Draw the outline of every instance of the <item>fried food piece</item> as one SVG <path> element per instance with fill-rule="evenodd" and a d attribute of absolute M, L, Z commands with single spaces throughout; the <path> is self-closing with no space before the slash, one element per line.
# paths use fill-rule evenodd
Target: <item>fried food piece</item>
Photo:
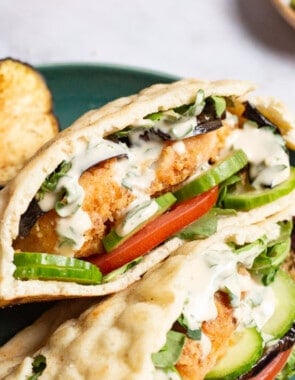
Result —
<path fill-rule="evenodd" d="M 171 190 L 171 187 L 179 184 L 187 179 L 200 165 L 209 161 L 215 161 L 221 147 L 226 136 L 230 133 L 230 128 L 225 125 L 223 127 L 215 131 L 186 139 L 180 142 L 176 142 L 176 144 L 182 143 L 186 146 L 184 152 L 180 154 L 175 147 L 175 143 L 168 142 L 163 150 L 162 150 L 156 172 L 156 178 L 151 187 L 151 193 L 154 194 L 164 191 Z"/>
<path fill-rule="evenodd" d="M 8 58 L 0 61 L 0 185 L 5 185 L 22 168 L 25 163 L 44 143 L 58 133 L 58 124 L 57 120 L 52 112 L 52 96 L 42 76 L 32 67 L 19 61 Z"/>
<path fill-rule="evenodd" d="M 88 213 L 92 223 L 92 228 L 86 232 L 84 245 L 75 252 L 75 257 L 83 257 L 98 253 L 103 253 L 103 248 L 100 240 L 105 236 L 108 225 L 116 219 L 118 213 L 129 205 L 133 198 L 133 196 L 131 192 L 116 182 L 113 177 L 112 166 L 117 160 L 113 159 L 89 169 L 82 174 L 79 181 L 85 192 L 85 197 L 81 208 Z M 214 158 L 219 150 L 219 144 L 225 133 L 228 133 L 226 127 L 219 130 L 184 140 L 185 149 L 182 154 L 177 153 L 170 142 L 165 143 L 158 162 L 156 170 L 156 177 L 149 190 L 151 196 L 155 196 L 162 192 L 166 192 L 172 190 L 175 186 L 188 178 L 201 164 Z M 43 252 L 59 254 L 60 253 L 58 236 L 55 231 L 56 221 L 58 217 L 55 211 L 50 211 L 39 218 L 27 236 L 17 238 L 14 244 L 14 248 L 22 251 Z"/>
<path fill-rule="evenodd" d="M 215 294 L 215 302 L 218 313 L 217 319 L 202 323 L 202 331 L 211 340 L 211 348 L 209 354 L 205 358 L 202 349 L 201 344 L 197 341 L 186 338 L 184 347 L 180 357 L 176 365 L 177 369 L 181 375 L 183 380 L 202 380 L 205 376 L 214 366 L 218 358 L 222 356 L 225 353 L 230 341 L 230 339 L 236 327 L 236 321 L 233 315 L 233 310 L 229 303 L 228 297 L 225 293 L 219 292 Z"/>
<path fill-rule="evenodd" d="M 83 187 L 85 194 L 82 209 L 88 213 L 92 223 L 92 228 L 86 232 L 85 242 L 81 249 L 74 255 L 78 257 L 91 255 L 95 252 L 102 252 L 101 238 L 105 235 L 106 225 L 107 221 L 111 222 L 117 212 L 124 208 L 130 203 L 133 198 L 131 192 L 116 183 L 111 176 L 112 172 L 111 167 L 116 159 L 114 159 L 91 168 L 84 172 L 79 180 L 79 184 Z M 39 218 L 28 235 L 24 238 L 18 237 L 14 243 L 14 247 L 23 251 L 29 250 L 35 252 L 59 253 L 59 240 L 55 229 L 58 216 L 55 210 L 51 210 Z"/>

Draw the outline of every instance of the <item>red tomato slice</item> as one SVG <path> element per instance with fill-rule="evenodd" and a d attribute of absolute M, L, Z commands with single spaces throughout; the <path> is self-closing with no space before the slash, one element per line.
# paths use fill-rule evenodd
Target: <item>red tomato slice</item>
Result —
<path fill-rule="evenodd" d="M 98 267 L 104 275 L 147 253 L 171 236 L 193 222 L 211 209 L 217 201 L 218 193 L 218 187 L 215 187 L 205 193 L 177 204 L 169 211 L 161 215 L 157 218 L 146 225 L 140 230 L 116 248 L 109 253 L 93 256 L 86 259 Z"/>
<path fill-rule="evenodd" d="M 278 374 L 283 368 L 287 361 L 292 350 L 292 348 L 278 354 L 259 374 L 254 377 L 250 377 L 252 378 L 249 380 L 274 380 L 275 378 Z"/>

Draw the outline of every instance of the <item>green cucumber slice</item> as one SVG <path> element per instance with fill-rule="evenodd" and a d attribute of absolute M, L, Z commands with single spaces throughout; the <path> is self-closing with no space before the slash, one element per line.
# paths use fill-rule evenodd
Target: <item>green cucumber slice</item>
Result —
<path fill-rule="evenodd" d="M 223 206 L 226 208 L 232 208 L 246 211 L 269 203 L 292 192 L 295 188 L 295 168 L 291 167 L 291 170 L 289 179 L 275 187 L 270 189 L 260 190 L 256 190 L 250 191 L 243 193 L 231 192 L 233 193 L 228 192 L 225 196 L 223 200 Z"/>
<path fill-rule="evenodd" d="M 228 348 L 225 355 L 219 360 L 214 368 L 206 375 L 205 379 L 215 380 L 219 379 L 228 380 L 236 379 L 240 375 L 249 371 L 261 356 L 263 351 L 263 340 L 256 328 L 247 328 L 239 332 L 234 332 L 232 344 Z"/>
<path fill-rule="evenodd" d="M 28 266 L 33 265 L 49 266 L 68 267 L 78 269 L 91 269 L 94 265 L 86 261 L 70 257 L 63 256 L 59 255 L 45 253 L 29 252 L 21 252 L 19 253 L 15 253 L 14 257 L 14 261 L 13 261 L 16 266 Z"/>
<path fill-rule="evenodd" d="M 102 282 L 102 274 L 96 266 L 88 262 L 73 258 L 43 253 L 23 252 L 25 253 L 16 253 L 14 256 L 14 264 L 17 266 L 13 276 L 17 279 L 26 280 L 56 280 L 70 282 L 68 281 L 84 284 L 98 284 Z"/>
<path fill-rule="evenodd" d="M 241 150 L 236 150 L 220 161 L 212 166 L 209 170 L 206 171 L 190 182 L 185 185 L 174 193 L 174 194 L 178 201 L 180 201 L 191 198 L 197 195 L 209 190 L 215 186 L 219 184 L 239 171 L 247 164 L 248 160 L 246 154 Z"/>
<path fill-rule="evenodd" d="M 281 338 L 291 327 L 295 319 L 295 283 L 291 277 L 285 272 L 281 270 L 279 270 L 276 275 L 275 280 L 269 285 L 272 289 L 275 295 L 276 303 L 274 314 L 272 316 L 267 322 L 262 329 L 262 332 L 272 336 L 275 338 Z"/>
<path fill-rule="evenodd" d="M 62 268 L 45 266 L 43 267 L 34 266 L 30 267 L 24 266 L 20 266 L 15 269 L 14 276 L 16 279 L 27 280 L 55 280 L 69 282 L 74 282 L 82 284 L 97 284 L 101 283 L 102 276 L 99 271 L 89 271 L 81 269 L 70 268 L 60 267 Z"/>
<path fill-rule="evenodd" d="M 102 240 L 103 245 L 106 251 L 109 252 L 121 244 L 125 241 L 131 236 L 139 230 L 151 220 L 167 211 L 176 201 L 175 197 L 172 193 L 168 192 L 159 197 L 155 199 L 159 207 L 157 212 L 151 217 L 139 225 L 128 234 L 124 236 L 119 236 L 116 232 L 114 227 L 109 234 L 105 236 Z"/>

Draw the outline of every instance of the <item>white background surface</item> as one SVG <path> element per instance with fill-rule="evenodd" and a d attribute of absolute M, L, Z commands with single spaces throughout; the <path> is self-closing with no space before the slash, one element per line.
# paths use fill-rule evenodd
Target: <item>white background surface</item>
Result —
<path fill-rule="evenodd" d="M 276 13 L 269 0 L 106 0 L 0 0 L 0 57 L 10 56 L 24 60 L 34 64 L 60 62 L 102 62 L 129 65 L 161 71 L 180 76 L 191 76 L 209 79 L 234 78 L 251 80 L 257 83 L 262 93 L 281 97 L 295 112 L 295 31 Z"/>

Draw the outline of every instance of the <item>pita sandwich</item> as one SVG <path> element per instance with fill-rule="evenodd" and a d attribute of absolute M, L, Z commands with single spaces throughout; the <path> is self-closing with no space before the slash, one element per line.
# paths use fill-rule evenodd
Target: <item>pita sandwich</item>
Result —
<path fill-rule="evenodd" d="M 101 108 L 87 113 L 45 145 L 0 193 L 0 305 L 33 301 L 85 296 L 101 296 L 122 290 L 140 278 L 146 271 L 165 258 L 188 240 L 207 237 L 231 225 L 245 226 L 260 222 L 273 215 L 286 211 L 290 218 L 294 215 L 295 175 L 290 165 L 287 148 L 295 148 L 294 119 L 276 100 L 248 99 L 248 93 L 255 88 L 251 83 L 240 81 L 219 81 L 213 82 L 188 79 L 167 85 L 159 84 L 143 90 L 138 94 L 116 100 Z"/>
<path fill-rule="evenodd" d="M 244 227 L 236 226 L 227 227 L 206 239 L 186 243 L 161 263 L 157 264 L 138 281 L 126 289 L 99 302 L 91 299 L 62 302 L 16 336 L 0 349 L 0 379 L 54 379 L 149 380 L 170 379 L 174 380 L 219 379 L 246 379 L 254 375 L 261 374 L 265 365 L 280 351 L 284 351 L 294 343 L 294 334 L 290 330 L 295 317 L 295 283 L 288 274 L 279 268 L 278 260 L 282 247 L 286 241 L 286 222 L 282 223 L 289 214 L 279 214 L 259 224 Z M 266 263 L 267 257 L 271 258 L 272 265 Z M 272 252 L 281 250 L 275 258 Z M 289 252 L 288 244 L 284 249 Z M 273 272 L 275 261 L 277 266 Z"/>

